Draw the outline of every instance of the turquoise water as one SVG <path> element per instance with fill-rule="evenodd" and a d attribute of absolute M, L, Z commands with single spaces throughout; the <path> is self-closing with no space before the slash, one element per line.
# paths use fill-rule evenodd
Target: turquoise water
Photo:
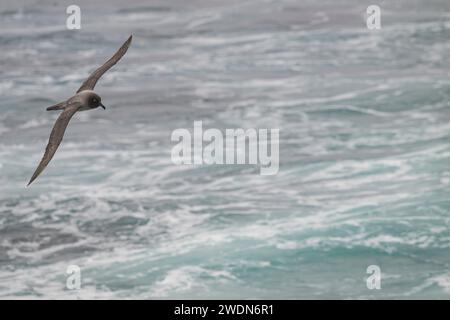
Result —
<path fill-rule="evenodd" d="M 54 299 L 125 298 L 163 299 L 178 298 L 326 298 L 361 299 L 450 298 L 450 168 L 450 18 L 448 1 L 381 1 L 382 29 L 369 32 L 363 19 L 367 5 L 357 1 L 239 1 L 213 2 L 207 0 L 191 2 L 108 2 L 109 6 L 81 1 L 82 30 L 65 30 L 65 7 L 49 2 L 7 1 L 0 4 L 0 232 L 0 298 L 50 298 Z M 191 129 L 196 120 L 202 120 L 204 128 L 280 128 L 280 170 L 276 176 L 259 176 L 259 167 L 246 165 L 176 166 L 171 163 L 171 132 L 178 128 Z M 135 41 L 123 60 L 98 82 L 96 89 L 108 108 L 79 113 L 71 121 L 63 143 L 45 172 L 29 188 L 25 187 L 44 150 L 56 114 L 44 111 L 46 107 L 72 95 L 90 72 L 112 54 L 131 32 Z M 81 290 L 66 289 L 66 267 L 76 264 L 81 268 Z M 368 265 L 378 265 L 382 273 L 381 290 L 368 290 L 366 283 Z"/>

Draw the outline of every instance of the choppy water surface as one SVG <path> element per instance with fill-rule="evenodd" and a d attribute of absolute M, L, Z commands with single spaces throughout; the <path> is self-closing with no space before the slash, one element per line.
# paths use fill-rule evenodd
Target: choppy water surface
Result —
<path fill-rule="evenodd" d="M 200 1 L 108 2 L 92 4 L 81 0 L 82 30 L 65 30 L 65 6 L 48 1 L 2 1 L 0 14 L 0 298 L 450 298 L 450 168 L 450 20 L 449 1 L 382 1 L 382 30 L 367 31 L 364 19 L 366 5 L 358 1 Z M 194 120 L 202 120 L 205 128 L 280 128 L 280 170 L 277 176 L 260 176 L 257 166 L 174 166 L 170 159 L 172 131 L 177 128 L 192 129 Z M 44 150 L 56 113 L 45 112 L 46 107 L 71 95 L 90 72 L 112 54 L 131 32 L 135 41 L 123 60 L 97 84 L 96 89 L 109 109 L 78 113 L 70 124 L 64 141 L 46 171 L 29 189 L 25 187 Z M 66 268 L 74 263 L 82 269 L 82 290 L 74 293 L 66 289 Z M 367 265 L 379 265 L 382 273 L 382 290 L 367 290 L 365 279 Z"/>

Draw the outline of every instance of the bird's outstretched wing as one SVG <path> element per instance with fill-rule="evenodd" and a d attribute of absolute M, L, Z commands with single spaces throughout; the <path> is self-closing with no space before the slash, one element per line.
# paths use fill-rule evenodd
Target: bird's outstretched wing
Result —
<path fill-rule="evenodd" d="M 132 35 L 127 40 L 111 58 L 100 67 L 96 70 L 86 79 L 78 90 L 77 93 L 84 90 L 93 90 L 96 84 L 100 77 L 114 65 L 118 62 L 127 51 L 132 40 Z"/>
<path fill-rule="evenodd" d="M 43 171 L 50 161 L 54 155 L 63 138 L 66 128 L 69 122 L 73 115 L 77 112 L 80 107 L 80 103 L 76 102 L 68 105 L 60 115 L 56 121 L 51 132 L 49 140 L 44 155 L 29 182 L 27 186 L 29 186 L 39 175 Z"/>

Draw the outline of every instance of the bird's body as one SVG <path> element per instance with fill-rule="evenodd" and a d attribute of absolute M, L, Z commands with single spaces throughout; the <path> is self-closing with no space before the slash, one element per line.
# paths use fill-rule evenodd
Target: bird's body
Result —
<path fill-rule="evenodd" d="M 53 110 L 60 110 L 64 109 L 66 105 L 75 103 L 79 104 L 78 111 L 84 111 L 94 109 L 103 105 L 97 105 L 97 101 L 98 102 L 102 101 L 98 94 L 91 90 L 83 90 L 70 98 L 64 102 L 51 107 L 46 108 L 48 111 Z"/>
<path fill-rule="evenodd" d="M 105 108 L 101 101 L 101 97 L 96 93 L 93 90 L 99 78 L 108 70 L 119 61 L 126 52 L 132 40 L 132 36 L 131 35 L 121 47 L 109 60 L 91 74 L 78 90 L 76 94 L 67 100 L 47 108 L 48 111 L 57 110 L 63 110 L 56 121 L 51 133 L 44 155 L 28 184 L 29 185 L 34 181 L 45 168 L 52 158 L 63 138 L 67 125 L 74 114 L 79 111 L 84 111 L 94 109 L 100 107 Z"/>
<path fill-rule="evenodd" d="M 72 97 L 67 101 L 71 102 L 69 101 L 75 102 L 80 104 L 78 111 L 83 111 L 90 110 L 96 108 L 95 103 L 96 102 L 94 102 L 91 107 L 91 103 L 92 99 L 98 99 L 98 101 L 102 101 L 99 97 L 94 91 L 90 90 L 85 90 L 78 93 Z"/>

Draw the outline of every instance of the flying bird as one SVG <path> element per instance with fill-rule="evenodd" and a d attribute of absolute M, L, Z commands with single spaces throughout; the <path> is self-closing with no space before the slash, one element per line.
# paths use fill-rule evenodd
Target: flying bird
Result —
<path fill-rule="evenodd" d="M 105 73 L 121 59 L 127 51 L 132 41 L 132 36 L 130 36 L 112 57 L 90 75 L 83 83 L 74 96 L 65 101 L 61 102 L 46 109 L 47 111 L 56 110 L 63 110 L 56 121 L 51 132 L 48 143 L 46 147 L 45 152 L 37 168 L 31 178 L 27 186 L 29 186 L 41 173 L 52 159 L 63 138 L 67 125 L 74 114 L 78 111 L 82 111 L 94 109 L 99 107 L 106 108 L 101 101 L 101 97 L 96 93 L 93 90 L 97 82 L 104 73 Z"/>

